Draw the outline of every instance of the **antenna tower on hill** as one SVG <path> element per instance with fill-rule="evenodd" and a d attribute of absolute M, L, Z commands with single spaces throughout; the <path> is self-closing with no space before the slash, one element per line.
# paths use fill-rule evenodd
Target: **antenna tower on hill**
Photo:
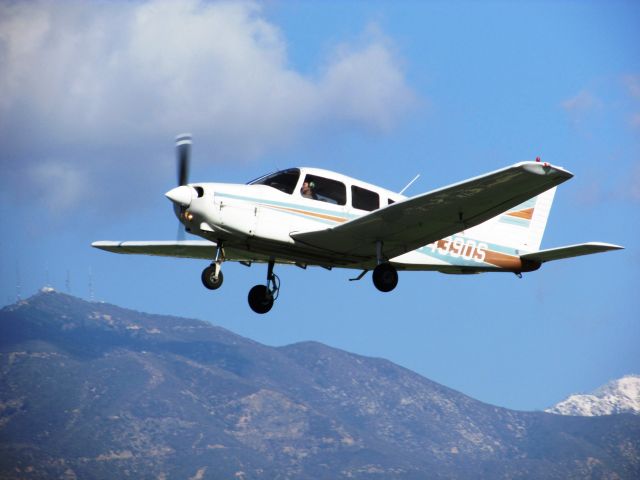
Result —
<path fill-rule="evenodd" d="M 16 265 L 16 302 L 20 302 L 21 300 L 21 278 L 19 265 Z"/>
<path fill-rule="evenodd" d="M 89 299 L 92 303 L 94 300 L 94 291 L 93 274 L 92 267 L 90 267 L 89 270 Z"/>

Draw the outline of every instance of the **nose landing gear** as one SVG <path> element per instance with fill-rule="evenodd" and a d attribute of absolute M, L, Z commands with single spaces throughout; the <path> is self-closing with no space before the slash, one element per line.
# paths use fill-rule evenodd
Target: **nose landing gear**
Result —
<path fill-rule="evenodd" d="M 224 278 L 221 270 L 221 266 L 224 260 L 224 253 L 222 243 L 219 241 L 216 248 L 216 254 L 213 262 L 202 271 L 201 278 L 202 282 L 205 287 L 210 290 L 215 290 L 221 287 Z"/>
<path fill-rule="evenodd" d="M 207 289 L 211 290 L 215 290 L 221 287 L 223 280 L 223 274 L 218 264 L 213 263 L 202 271 L 201 279 L 203 284 Z"/>
<path fill-rule="evenodd" d="M 268 264 L 267 281 L 267 285 L 256 285 L 249 291 L 248 298 L 248 302 L 251 309 L 258 314 L 264 314 L 271 310 L 273 304 L 279 293 L 280 285 L 279 277 L 273 273 L 274 264 L 274 260 L 270 260 Z"/>

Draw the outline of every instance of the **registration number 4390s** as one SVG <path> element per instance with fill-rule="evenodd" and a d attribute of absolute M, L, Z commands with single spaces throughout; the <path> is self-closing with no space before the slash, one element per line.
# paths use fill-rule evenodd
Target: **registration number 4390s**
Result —
<path fill-rule="evenodd" d="M 432 243 L 426 246 L 434 253 L 437 253 L 441 255 L 447 255 L 453 258 L 462 258 L 468 260 L 473 260 L 479 262 L 483 262 L 486 257 L 486 251 L 488 247 L 487 243 L 480 242 L 462 237 L 448 237 L 446 238 Z"/>

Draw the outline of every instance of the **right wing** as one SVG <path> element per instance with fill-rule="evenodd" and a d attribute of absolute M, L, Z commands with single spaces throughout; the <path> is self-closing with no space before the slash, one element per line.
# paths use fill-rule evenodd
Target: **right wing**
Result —
<path fill-rule="evenodd" d="M 331 228 L 307 232 L 291 233 L 292 238 L 298 242 L 338 255 L 353 258 L 376 259 L 376 243 L 382 242 L 384 255 L 389 259 L 477 225 L 571 178 L 573 174 L 561 168 L 537 162 L 522 162 L 515 165 L 395 203 L 358 218 Z"/>

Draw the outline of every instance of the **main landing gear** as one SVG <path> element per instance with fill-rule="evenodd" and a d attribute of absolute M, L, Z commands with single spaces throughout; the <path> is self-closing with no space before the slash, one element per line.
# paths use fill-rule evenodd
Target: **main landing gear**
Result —
<path fill-rule="evenodd" d="M 396 268 L 384 258 L 382 251 L 382 242 L 378 241 L 376 245 L 377 265 L 374 269 L 372 275 L 373 283 L 378 290 L 384 292 L 390 292 L 397 286 L 398 280 L 398 274 Z"/>
<path fill-rule="evenodd" d="M 249 291 L 248 302 L 251 309 L 258 314 L 264 314 L 270 311 L 279 294 L 280 284 L 279 277 L 273 273 L 275 263 L 275 259 L 269 259 L 266 285 L 256 285 Z M 382 241 L 376 244 L 377 264 L 372 273 L 373 283 L 378 290 L 384 292 L 391 292 L 398 285 L 398 270 L 382 255 Z M 203 284 L 207 289 L 216 290 L 221 287 L 224 277 L 221 270 L 221 266 L 224 261 L 224 252 L 222 242 L 218 241 L 215 257 L 212 263 L 202 271 L 201 279 Z M 368 270 L 364 270 L 360 276 L 352 280 L 360 280 Z"/>
<path fill-rule="evenodd" d="M 249 291 L 248 298 L 249 305 L 253 311 L 259 314 L 264 314 L 271 310 L 275 300 L 278 296 L 280 287 L 280 281 L 278 276 L 273 273 L 275 261 L 271 259 L 268 264 L 267 279 L 266 285 L 256 285 Z M 202 271 L 201 278 L 203 285 L 210 290 L 216 290 L 221 287 L 224 277 L 220 267 L 224 261 L 224 252 L 222 242 L 219 241 L 217 245 L 214 261 Z"/>
<path fill-rule="evenodd" d="M 264 314 L 271 310 L 273 304 L 279 293 L 280 283 L 279 277 L 273 273 L 274 264 L 274 260 L 270 260 L 268 264 L 267 281 L 267 285 L 256 285 L 249 291 L 248 298 L 248 302 L 251 309 L 258 314 Z"/>

